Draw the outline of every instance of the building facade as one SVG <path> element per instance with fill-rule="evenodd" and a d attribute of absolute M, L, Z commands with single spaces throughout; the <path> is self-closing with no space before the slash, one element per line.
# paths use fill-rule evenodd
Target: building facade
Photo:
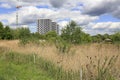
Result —
<path fill-rule="evenodd" d="M 59 26 L 56 22 L 52 22 L 52 31 L 55 31 L 58 35 L 59 33 Z"/>
<path fill-rule="evenodd" d="M 45 34 L 50 31 L 55 31 L 58 35 L 59 33 L 59 26 L 56 22 L 52 22 L 52 20 L 48 19 L 39 19 L 38 22 L 37 27 L 38 25 L 37 29 L 40 34 Z"/>

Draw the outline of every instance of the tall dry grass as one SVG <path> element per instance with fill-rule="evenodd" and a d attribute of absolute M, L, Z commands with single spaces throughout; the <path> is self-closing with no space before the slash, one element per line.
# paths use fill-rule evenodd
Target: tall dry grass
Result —
<path fill-rule="evenodd" d="M 106 56 L 108 57 L 112 57 L 114 55 L 119 55 L 120 53 L 120 47 L 119 45 L 107 44 L 89 44 L 76 46 L 72 46 L 72 51 L 73 51 L 72 53 L 74 54 L 67 55 L 59 54 L 59 53 L 54 45 L 48 45 L 44 44 L 36 45 L 30 44 L 25 46 L 21 46 L 20 47 L 19 42 L 18 40 L 8 41 L 3 40 L 1 41 L 0 42 L 0 47 L 4 47 L 11 51 L 13 51 L 26 54 L 38 54 L 39 56 L 44 58 L 48 60 L 53 62 L 54 63 L 58 66 L 62 66 L 65 70 L 72 70 L 70 69 L 77 71 L 75 70 L 79 70 L 82 66 L 86 66 L 90 62 L 90 58 L 94 59 L 92 60 L 97 60 L 94 57 L 100 58 L 102 61 Z M 120 57 L 118 57 L 118 60 L 115 66 L 116 67 L 120 67 L 119 61 L 120 63 Z"/>

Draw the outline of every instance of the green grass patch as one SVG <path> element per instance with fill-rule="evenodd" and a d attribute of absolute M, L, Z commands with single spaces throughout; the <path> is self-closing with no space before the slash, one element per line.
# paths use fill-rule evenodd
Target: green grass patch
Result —
<path fill-rule="evenodd" d="M 19 64 L 14 62 L 14 61 L 9 60 L 11 61 L 4 60 L 6 59 L 1 58 L 0 61 L 0 80 L 53 80 L 48 74 L 48 73 L 40 68 L 37 68 L 34 64 L 30 63 L 19 63 Z"/>

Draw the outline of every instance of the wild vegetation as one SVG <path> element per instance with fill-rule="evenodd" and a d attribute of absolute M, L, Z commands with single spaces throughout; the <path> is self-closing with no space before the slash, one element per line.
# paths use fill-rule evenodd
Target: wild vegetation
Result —
<path fill-rule="evenodd" d="M 28 79 L 39 80 L 37 79 L 52 80 L 88 80 L 118 80 L 119 78 L 119 67 L 120 69 L 119 60 L 119 56 L 117 55 L 110 55 L 103 58 L 99 58 L 98 56 L 94 56 L 90 57 L 88 55 L 86 59 L 89 60 L 83 65 L 84 62 L 79 62 L 78 60 L 78 64 L 76 64 L 76 60 L 74 61 L 75 58 L 78 58 L 76 57 L 72 59 L 74 63 L 71 62 L 67 63 L 67 61 L 65 63 L 61 61 L 62 62 L 58 62 L 62 59 L 57 58 L 58 57 L 61 55 L 57 55 L 57 57 L 53 57 L 58 59 L 59 59 L 55 64 L 55 59 L 51 59 L 50 61 L 50 57 L 47 56 L 45 59 L 44 55 L 45 57 L 47 53 L 42 56 L 40 56 L 44 54 L 34 54 L 36 53 L 30 54 L 25 54 L 21 52 L 22 53 L 14 52 L 12 51 L 7 48 L 0 47 L 0 52 L 4 52 L 0 54 L 0 60 L 1 64 L 0 69 L 0 79 L 2 80 L 6 80 L 17 79 L 17 80 L 21 79 L 25 80 Z M 67 58 L 69 62 L 70 61 L 69 58 L 72 56 L 70 56 L 66 58 L 64 55 L 63 60 Z M 51 55 L 52 53 L 48 54 Z M 77 54 L 76 54 L 77 56 L 79 55 Z M 76 66 L 77 66 L 78 66 L 77 69 Z M 76 69 L 75 71 L 75 67 Z M 54 54 L 55 56 L 55 53 Z M 67 67 L 66 65 L 67 64 Z"/>
<path fill-rule="evenodd" d="M 62 35 L 59 35 L 53 31 L 51 31 L 47 33 L 44 35 L 42 35 L 36 32 L 37 33 L 30 33 L 30 30 L 27 28 L 22 28 L 12 29 L 8 26 L 3 27 L 3 25 L 0 21 L 0 39 L 3 40 L 13 40 L 20 39 L 23 43 L 23 44 L 27 43 L 31 41 L 36 42 L 38 40 L 47 40 L 53 42 L 54 42 L 59 39 L 59 40 L 61 40 L 61 39 L 65 41 L 68 43 L 73 44 L 79 44 L 94 43 L 108 42 L 110 41 L 112 43 L 118 43 L 116 44 L 120 43 L 120 32 L 114 32 L 116 33 L 109 35 L 111 34 L 105 34 L 103 35 L 99 34 L 92 36 L 82 31 L 82 29 L 76 22 L 72 21 L 70 22 L 69 23 L 69 24 L 65 26 L 66 27 L 62 29 L 61 34 Z M 62 38 L 60 39 L 58 38 Z"/>
<path fill-rule="evenodd" d="M 27 28 L 11 29 L 7 26 L 8 27 L 3 27 L 2 23 L 0 23 L 0 75 L 0 80 L 30 80 L 119 80 L 120 78 L 120 63 L 119 65 L 120 59 L 119 55 L 120 53 L 120 43 L 119 45 L 120 39 L 120 33 L 118 32 L 114 34 L 110 35 L 107 34 L 103 35 L 97 34 L 99 35 L 92 36 L 82 31 L 82 29 L 73 21 L 72 21 L 63 29 L 61 35 L 57 35 L 55 32 L 51 31 L 44 35 L 40 35 L 39 33 L 30 33 L 30 30 Z"/>

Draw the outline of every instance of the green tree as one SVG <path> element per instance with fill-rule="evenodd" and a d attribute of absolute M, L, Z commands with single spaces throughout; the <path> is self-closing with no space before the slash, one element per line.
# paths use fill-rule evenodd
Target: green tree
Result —
<path fill-rule="evenodd" d="M 27 28 L 20 28 L 19 31 L 19 38 L 21 39 L 25 38 L 23 39 L 29 38 L 31 34 L 29 29 Z"/>
<path fill-rule="evenodd" d="M 4 38 L 3 37 L 4 28 L 2 23 L 0 21 L 0 39 Z"/>
<path fill-rule="evenodd" d="M 12 31 L 14 39 L 19 39 L 20 30 L 22 29 L 18 28 L 16 29 L 12 29 Z"/>
<path fill-rule="evenodd" d="M 108 39 L 110 38 L 110 35 L 108 34 L 104 34 L 103 36 L 105 41 L 105 39 Z"/>
<path fill-rule="evenodd" d="M 12 31 L 9 26 L 7 26 L 4 28 L 3 39 L 5 39 L 9 40 L 13 39 L 13 36 Z"/>
<path fill-rule="evenodd" d="M 100 34 L 96 34 L 98 35 L 92 36 L 92 41 L 95 42 L 99 43 L 103 41 L 104 40 L 104 36 Z"/>
<path fill-rule="evenodd" d="M 116 32 L 115 34 L 111 35 L 111 38 L 114 43 L 120 43 L 120 32 Z"/>
<path fill-rule="evenodd" d="M 19 34 L 20 44 L 25 45 L 28 43 L 29 43 L 30 37 L 31 39 L 31 34 L 29 29 L 27 28 L 20 28 L 19 30 Z"/>
<path fill-rule="evenodd" d="M 62 30 L 62 32 L 61 37 L 68 42 L 71 43 L 77 44 L 89 42 L 91 40 L 89 35 L 83 32 L 82 29 L 76 22 L 72 21 Z"/>
<path fill-rule="evenodd" d="M 73 21 L 71 21 L 68 25 L 67 24 L 63 30 L 62 28 L 62 32 L 61 37 L 65 40 L 69 42 L 72 42 L 74 38 L 74 34 L 77 26 L 79 26 Z M 81 32 L 81 28 L 80 30 L 76 30 L 79 31 Z"/>

